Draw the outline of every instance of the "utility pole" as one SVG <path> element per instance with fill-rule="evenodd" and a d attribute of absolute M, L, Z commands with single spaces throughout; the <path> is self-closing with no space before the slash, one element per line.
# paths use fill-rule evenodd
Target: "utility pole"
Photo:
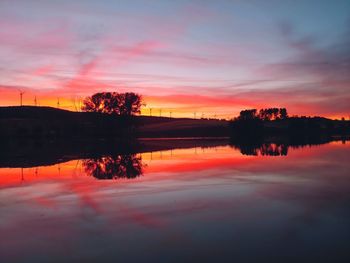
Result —
<path fill-rule="evenodd" d="M 20 95 L 20 106 L 23 106 L 23 94 L 26 92 L 24 92 L 20 90 L 19 89 Z"/>
<path fill-rule="evenodd" d="M 169 114 L 170 118 L 172 118 L 172 114 L 171 110 Z"/>
<path fill-rule="evenodd" d="M 160 109 L 159 112 L 159 117 L 163 116 L 162 115 L 162 109 Z"/>
<path fill-rule="evenodd" d="M 194 119 L 196 119 L 196 112 L 194 112 Z"/>
<path fill-rule="evenodd" d="M 57 108 L 60 108 L 60 102 L 58 97 L 57 100 Z"/>
<path fill-rule="evenodd" d="M 34 105 L 37 106 L 37 99 L 35 95 L 34 101 Z"/>

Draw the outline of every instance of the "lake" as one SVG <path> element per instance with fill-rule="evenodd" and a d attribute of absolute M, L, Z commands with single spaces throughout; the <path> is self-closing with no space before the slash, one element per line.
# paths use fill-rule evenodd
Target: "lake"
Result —
<path fill-rule="evenodd" d="M 225 142 L 200 146 L 176 147 L 180 144 L 175 140 L 161 150 L 134 152 L 130 154 L 98 155 L 86 158 L 71 156 L 60 157 L 55 161 L 41 164 L 20 159 L 9 165 L 4 164 L 0 170 L 0 262 L 211 262 L 350 262 L 350 145 L 349 141 L 334 141 L 319 145 L 310 145 L 301 147 L 272 144 L 250 150 L 230 145 Z"/>

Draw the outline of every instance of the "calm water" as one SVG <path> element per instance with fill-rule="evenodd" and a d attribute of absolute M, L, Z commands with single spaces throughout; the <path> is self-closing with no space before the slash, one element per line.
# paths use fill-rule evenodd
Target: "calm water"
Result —
<path fill-rule="evenodd" d="M 276 146 L 255 152 L 256 155 L 243 155 L 240 150 L 229 146 L 202 148 L 177 149 L 129 155 L 102 156 L 91 159 L 72 160 L 53 165 L 25 168 L 0 168 L 0 262 L 202 262 L 350 262 L 350 143 L 333 142 L 319 146 L 286 149 Z"/>

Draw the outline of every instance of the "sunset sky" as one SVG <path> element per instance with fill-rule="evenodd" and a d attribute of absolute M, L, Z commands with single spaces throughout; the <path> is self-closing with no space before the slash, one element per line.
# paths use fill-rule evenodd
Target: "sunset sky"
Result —
<path fill-rule="evenodd" d="M 350 117 L 350 0 L 344 0 L 192 0 L 124 0 L 74 0 L 0 0 L 0 106 L 19 105 L 19 90 L 24 92 L 24 105 L 34 105 L 34 97 L 40 106 L 57 106 L 58 97 L 62 108 L 76 111 L 82 98 L 100 91 L 132 91 L 142 94 L 147 105 L 141 112 L 148 115 L 151 107 L 154 115 L 159 115 L 159 108 L 166 117 L 172 112 L 172 117 L 195 116 L 229 118 L 238 114 L 242 108 L 286 107 L 291 115 L 319 115 L 333 118 Z"/>

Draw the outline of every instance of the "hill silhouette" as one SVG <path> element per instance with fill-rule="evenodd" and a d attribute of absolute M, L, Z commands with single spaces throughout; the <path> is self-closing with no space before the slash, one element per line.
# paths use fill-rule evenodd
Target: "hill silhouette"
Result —
<path fill-rule="evenodd" d="M 53 138 L 60 137 L 113 137 L 117 136 L 150 137 L 214 137 L 229 136 L 228 122 L 224 120 L 216 120 L 181 118 L 176 118 L 145 116 L 131 116 L 127 117 L 91 112 L 75 112 L 49 107 L 21 106 L 14 106 L 10 107 L 0 107 L 0 137 L 49 137 Z"/>
<path fill-rule="evenodd" d="M 299 136 L 342 135 L 350 133 L 350 122 L 343 120 L 332 120 L 320 117 L 293 117 L 282 119 L 271 120 L 251 119 L 235 119 L 232 121 L 209 119 L 176 118 L 145 116 L 122 116 L 93 112 L 75 112 L 49 107 L 25 106 L 13 106 L 9 107 L 0 107 L 0 138 L 48 138 L 52 139 L 63 138 L 119 138 L 123 137 L 142 138 L 187 137 L 237 137 L 242 138 L 256 137 L 268 135 L 288 135 Z"/>

